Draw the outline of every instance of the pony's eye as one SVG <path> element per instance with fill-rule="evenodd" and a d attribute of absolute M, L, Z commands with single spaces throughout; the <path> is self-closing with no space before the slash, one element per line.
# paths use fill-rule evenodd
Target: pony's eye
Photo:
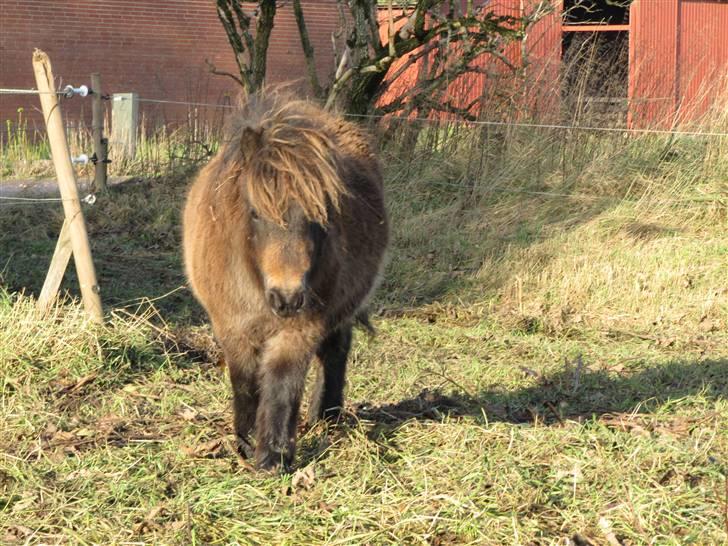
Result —
<path fill-rule="evenodd" d="M 256 210 L 252 208 L 251 208 L 249 212 L 250 213 L 250 217 L 253 221 L 257 221 L 259 218 L 259 216 Z"/>

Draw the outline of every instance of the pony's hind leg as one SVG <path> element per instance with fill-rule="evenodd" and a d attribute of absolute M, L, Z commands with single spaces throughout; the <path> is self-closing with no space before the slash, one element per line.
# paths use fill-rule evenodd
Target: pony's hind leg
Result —
<path fill-rule="evenodd" d="M 273 469 L 279 467 L 287 471 L 294 459 L 296 428 L 307 369 L 315 344 L 310 343 L 305 337 L 297 333 L 280 332 L 267 343 L 259 374 L 259 403 L 256 421 L 256 462 L 261 469 Z"/>
<path fill-rule="evenodd" d="M 345 384 L 346 364 L 352 341 L 352 326 L 348 325 L 335 330 L 326 337 L 317 350 L 317 355 L 320 363 L 308 413 L 308 422 L 312 424 L 320 419 L 337 419 L 343 410 L 344 399 L 343 392 Z"/>

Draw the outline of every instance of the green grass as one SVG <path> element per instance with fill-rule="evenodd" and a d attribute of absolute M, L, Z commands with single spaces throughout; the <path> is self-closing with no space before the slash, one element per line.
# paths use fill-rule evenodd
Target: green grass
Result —
<path fill-rule="evenodd" d="M 0 228 L 0 421 L 0 543 L 293 544 L 718 544 L 726 542 L 728 435 L 728 318 L 725 181 L 728 159 L 718 143 L 656 139 L 591 138 L 579 142 L 522 136 L 490 146 L 475 167 L 469 141 L 444 142 L 406 163 L 384 154 L 394 239 L 383 285 L 373 305 L 378 336 L 358 335 L 351 357 L 347 420 L 339 426 L 302 427 L 294 476 L 257 474 L 234 454 L 228 386 L 202 313 L 185 288 L 180 262 L 178 214 L 189 175 L 156 179 L 118 189 L 85 211 L 109 321 L 102 327 L 89 323 L 76 302 L 66 301 L 42 320 L 33 309 L 63 216 L 46 206 L 2 207 Z M 581 167 L 560 160 L 567 146 Z M 74 272 L 70 270 L 64 283 L 74 297 Z"/>

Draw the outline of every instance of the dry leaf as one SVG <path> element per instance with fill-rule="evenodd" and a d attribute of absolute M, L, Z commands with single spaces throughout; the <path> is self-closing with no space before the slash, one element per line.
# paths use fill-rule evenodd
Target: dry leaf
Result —
<path fill-rule="evenodd" d="M 179 416 L 184 420 L 188 421 L 192 421 L 196 419 L 198 412 L 191 408 L 187 407 L 185 407 L 179 412 Z"/>
<path fill-rule="evenodd" d="M 186 527 L 186 522 L 182 520 L 175 520 L 166 525 L 166 527 L 172 530 L 177 531 L 178 531 Z"/>
<path fill-rule="evenodd" d="M 88 428 L 82 428 L 75 431 L 75 433 L 76 437 L 83 438 L 91 437 L 95 435 L 95 431 L 92 430 Z"/>
<path fill-rule="evenodd" d="M 610 521 L 602 516 L 598 523 L 600 528 L 604 534 L 608 542 L 612 546 L 623 546 L 616 536 L 612 530 L 612 526 Z"/>
<path fill-rule="evenodd" d="M 8 542 L 13 542 L 19 539 L 25 538 L 33 535 L 34 531 L 27 527 L 20 525 L 13 525 L 7 529 L 7 533 L 4 538 Z"/>
<path fill-rule="evenodd" d="M 186 447 L 182 448 L 183 452 L 189 456 L 193 457 L 214 458 L 224 456 L 224 444 L 223 440 L 218 438 L 198 445 L 193 447 Z"/>
<path fill-rule="evenodd" d="M 158 505 L 151 509 L 147 515 L 142 521 L 135 525 L 133 529 L 134 533 L 143 533 L 148 530 L 151 530 L 154 526 L 154 520 L 161 514 L 164 509 L 164 505 Z"/>
<path fill-rule="evenodd" d="M 60 389 L 59 389 L 58 393 L 62 395 L 77 391 L 86 385 L 92 382 L 97 378 L 98 374 L 96 373 L 91 373 L 79 379 L 74 383 L 69 385 L 64 386 Z"/>
<path fill-rule="evenodd" d="M 313 465 L 310 465 L 302 469 L 297 470 L 293 475 L 291 485 L 292 489 L 294 490 L 302 488 L 308 490 L 315 484 L 315 473 Z"/>

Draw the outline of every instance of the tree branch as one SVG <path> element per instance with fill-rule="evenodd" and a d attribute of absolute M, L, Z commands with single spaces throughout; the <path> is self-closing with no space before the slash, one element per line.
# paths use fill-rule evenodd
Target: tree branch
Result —
<path fill-rule="evenodd" d="M 242 87 L 245 87 L 245 85 L 241 78 L 229 72 L 219 70 L 209 59 L 205 59 L 205 63 L 206 63 L 211 73 L 215 75 L 225 76 L 231 78 L 238 84 Z"/>
<path fill-rule="evenodd" d="M 323 93 L 319 83 L 315 64 L 314 49 L 310 41 L 304 18 L 303 10 L 301 4 L 301 0 L 293 0 L 293 8 L 294 14 L 298 28 L 301 44 L 305 59 L 309 78 L 314 95 L 319 98 L 322 97 Z"/>
<path fill-rule="evenodd" d="M 249 90 L 251 85 L 249 64 L 244 61 L 243 56 L 246 52 L 246 47 L 243 39 L 246 43 L 253 39 L 249 35 L 249 26 L 250 18 L 245 15 L 236 0 L 217 0 L 217 13 L 227 37 L 233 51 L 240 76 L 239 80 L 242 84 L 245 90 Z M 233 10 L 235 11 L 239 28 L 236 27 L 236 20 L 233 15 Z"/>

